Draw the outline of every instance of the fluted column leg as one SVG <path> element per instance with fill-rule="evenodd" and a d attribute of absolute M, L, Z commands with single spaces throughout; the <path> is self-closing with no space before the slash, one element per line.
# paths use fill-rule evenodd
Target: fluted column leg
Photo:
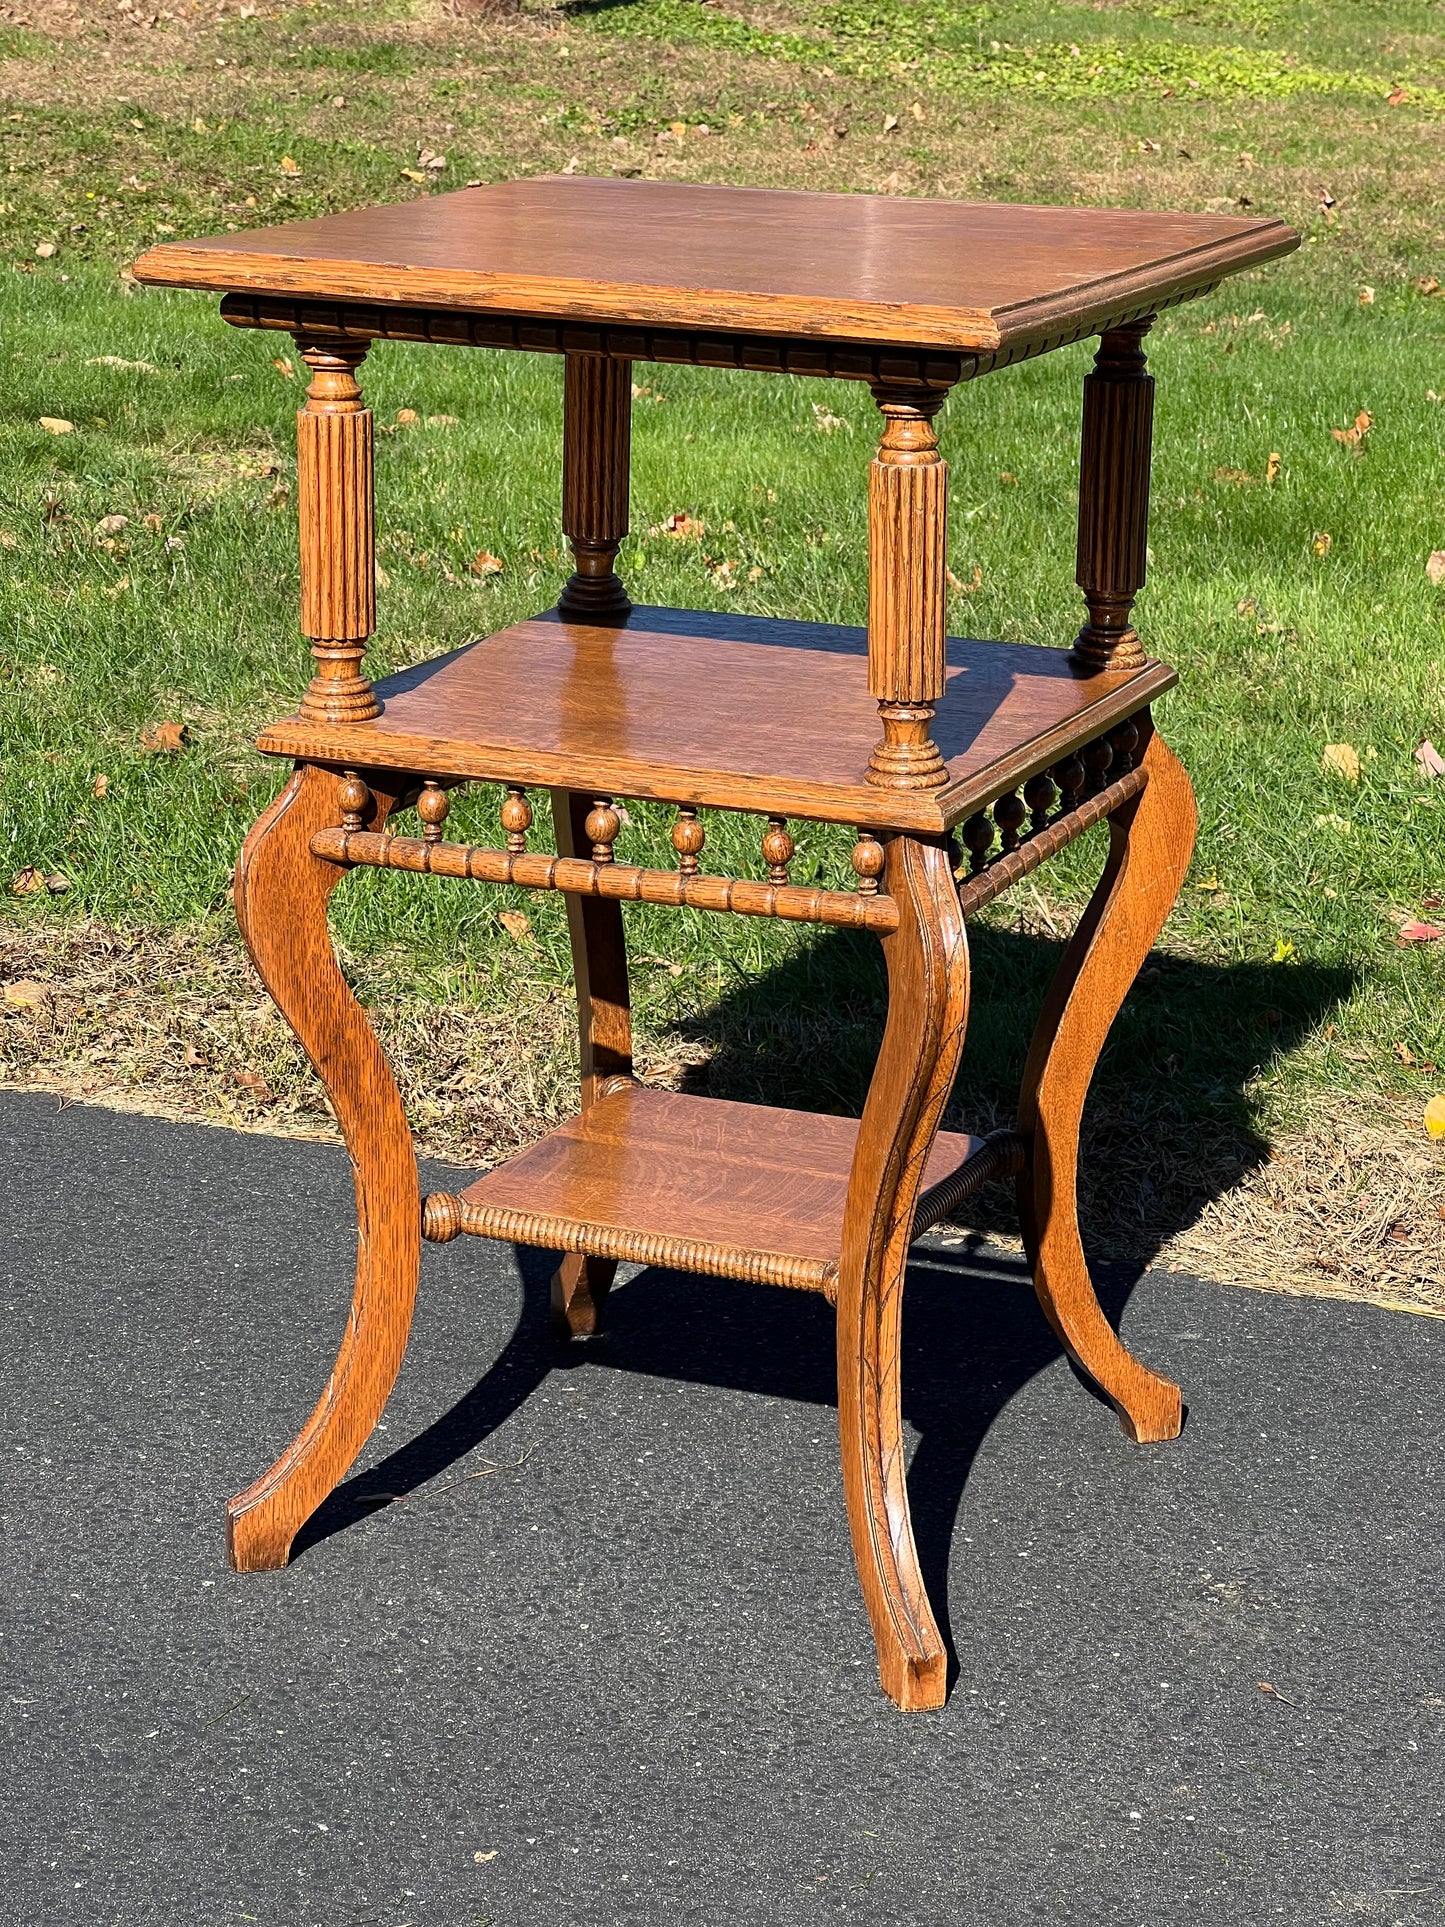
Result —
<path fill-rule="evenodd" d="M 948 779 L 943 757 L 930 736 L 935 704 L 944 691 L 947 468 L 939 454 L 932 419 L 945 397 L 932 390 L 880 384 L 873 391 L 886 421 L 878 452 L 869 470 L 869 690 L 878 703 L 883 735 L 870 757 L 867 780 L 884 790 L 938 789 Z"/>
<path fill-rule="evenodd" d="M 569 352 L 564 361 L 563 527 L 573 551 L 576 566 L 559 599 L 559 612 L 575 620 L 613 621 L 627 614 L 631 605 L 614 565 L 628 526 L 632 362 Z"/>
<path fill-rule="evenodd" d="M 1132 621 L 1132 604 L 1146 577 L 1154 382 L 1147 370 L 1143 341 L 1154 317 L 1102 335 L 1092 373 L 1085 379 L 1082 425 L 1077 578 L 1090 611 L 1071 651 L 1075 662 L 1090 669 L 1132 670 L 1147 659 Z"/>
<path fill-rule="evenodd" d="M 297 346 L 312 375 L 305 406 L 298 416 L 298 493 L 303 631 L 318 666 L 301 705 L 301 714 L 319 723 L 350 724 L 375 718 L 381 707 L 362 668 L 365 644 L 375 628 L 375 580 L 372 413 L 364 405 L 355 372 L 366 352 L 366 344 L 320 342 L 298 335 Z"/>

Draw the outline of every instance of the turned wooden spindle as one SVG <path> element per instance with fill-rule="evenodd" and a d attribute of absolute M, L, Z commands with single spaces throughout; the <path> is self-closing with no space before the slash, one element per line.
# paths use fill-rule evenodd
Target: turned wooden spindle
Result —
<path fill-rule="evenodd" d="M 1001 852 L 1008 855 L 1019 847 L 1020 839 L 1019 832 L 1027 813 L 1024 801 L 1017 793 L 1009 792 L 998 798 L 993 805 L 992 814 L 1000 833 Z"/>
<path fill-rule="evenodd" d="M 586 817 L 584 830 L 591 847 L 591 856 L 594 863 L 610 863 L 614 860 L 613 845 L 620 831 L 621 819 L 610 798 L 594 798 L 593 807 Z"/>
<path fill-rule="evenodd" d="M 366 343 L 325 342 L 297 335 L 297 350 L 312 372 L 305 405 L 297 417 L 297 486 L 301 579 L 301 628 L 311 647 L 317 669 L 301 703 L 301 714 L 311 721 L 329 724 L 355 724 L 379 716 L 381 707 L 362 668 L 366 642 L 375 629 L 373 417 L 363 400 L 355 372 L 366 354 Z"/>
<path fill-rule="evenodd" d="M 762 839 L 761 853 L 768 870 L 768 879 L 772 884 L 787 885 L 789 878 L 789 868 L 794 852 L 794 840 L 788 832 L 784 818 L 768 818 L 768 827 Z"/>
<path fill-rule="evenodd" d="M 524 789 L 517 787 L 509 787 L 500 812 L 501 826 L 505 835 L 505 848 L 511 854 L 525 854 L 527 847 L 527 833 L 533 823 L 533 811 Z"/>
<path fill-rule="evenodd" d="M 428 844 L 434 844 L 443 840 L 444 826 L 450 807 L 450 800 L 445 789 L 433 779 L 426 779 L 416 804 L 417 813 L 423 823 L 423 840 Z"/>
<path fill-rule="evenodd" d="M 371 792 L 355 771 L 346 771 L 339 786 L 339 801 L 342 813 L 342 827 L 346 832 L 355 833 L 362 831 L 372 803 Z"/>
<path fill-rule="evenodd" d="M 1052 768 L 1050 774 L 1060 793 L 1058 813 L 1063 816 L 1076 807 L 1087 780 L 1087 773 L 1077 753 L 1073 754 Z"/>
<path fill-rule="evenodd" d="M 565 357 L 562 485 L 563 527 L 574 555 L 575 568 L 558 601 L 559 613 L 573 620 L 608 622 L 623 618 L 632 606 L 614 565 L 628 526 L 632 362 L 603 356 L 569 353 Z"/>
<path fill-rule="evenodd" d="M 678 815 L 671 832 L 671 842 L 678 856 L 678 866 L 681 876 L 693 876 L 699 875 L 699 858 L 705 843 L 705 831 L 698 819 L 697 809 L 687 806 L 679 806 Z"/>
<path fill-rule="evenodd" d="M 1023 799 L 1030 812 L 1031 831 L 1036 832 L 1046 827 L 1057 793 L 1054 784 L 1045 772 L 1032 777 L 1024 787 Z"/>
<path fill-rule="evenodd" d="M 1132 621 L 1132 603 L 1145 581 L 1154 383 L 1148 372 L 1142 342 L 1153 321 L 1152 317 L 1102 334 L 1092 373 L 1084 381 L 1076 580 L 1087 601 L 1089 616 L 1073 644 L 1072 659 L 1089 670 L 1139 668 L 1147 659 Z"/>
<path fill-rule="evenodd" d="M 1086 773 L 1086 788 L 1091 795 L 1106 783 L 1113 760 L 1113 751 L 1107 738 L 1099 738 L 1082 750 L 1082 760 Z"/>
<path fill-rule="evenodd" d="M 886 863 L 886 855 L 882 845 L 870 830 L 859 829 L 857 840 L 851 852 L 851 864 L 858 879 L 857 890 L 860 895 L 877 895 L 878 882 Z"/>
<path fill-rule="evenodd" d="M 975 875 L 987 866 L 995 835 L 994 821 L 983 811 L 969 817 L 960 828 L 961 839 L 970 854 L 970 869 Z"/>
<path fill-rule="evenodd" d="M 1109 741 L 1113 754 L 1112 775 L 1116 777 L 1132 770 L 1135 765 L 1135 752 L 1139 739 L 1138 727 L 1134 719 L 1128 719 L 1109 733 Z"/>
<path fill-rule="evenodd" d="M 867 781 L 887 790 L 938 789 L 948 778 L 943 758 L 930 733 L 936 704 L 945 687 L 945 623 L 947 467 L 940 456 L 932 420 L 942 403 L 942 393 L 880 382 L 872 391 L 886 423 L 877 455 L 869 468 L 869 690 L 877 702 L 884 735 L 871 754 Z"/>

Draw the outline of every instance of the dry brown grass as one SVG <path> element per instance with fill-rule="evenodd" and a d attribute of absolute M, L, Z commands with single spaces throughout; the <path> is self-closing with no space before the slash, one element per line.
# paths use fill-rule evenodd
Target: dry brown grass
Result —
<path fill-rule="evenodd" d="M 1445 1316 L 1445 1219 L 1440 1204 L 1442 1159 L 1398 1101 L 1325 1092 L 1308 1118 L 1271 1130 L 1271 1146 L 1219 1119 L 1192 1121 L 1147 1098 L 1108 1088 L 1091 1108 L 1080 1205 L 1092 1249 L 1257 1289 L 1343 1297 Z M 0 928 L 0 1085 L 156 1115 L 286 1135 L 327 1138 L 337 1134 L 320 1086 L 233 938 L 210 932 L 126 932 L 77 925 Z M 520 981 L 505 1012 L 426 1000 L 384 959 L 350 959 L 346 965 L 394 1065 L 422 1153 L 468 1167 L 490 1164 L 531 1141 L 575 1106 L 574 1015 L 569 992 Z M 771 1096 L 790 1051 L 800 1063 L 836 1040 L 819 1021 L 782 1012 L 766 1090 L 754 1087 L 757 1036 L 731 1037 L 727 1019 L 639 1025 L 638 1063 L 647 1082 L 716 1086 L 720 1095 Z M 1005 1244 L 1018 1245 L 1011 1198 L 995 1185 L 967 1201 L 958 1221 Z M 980 1117 L 970 1103 L 974 1130 L 1008 1122 L 1006 1116 Z"/>

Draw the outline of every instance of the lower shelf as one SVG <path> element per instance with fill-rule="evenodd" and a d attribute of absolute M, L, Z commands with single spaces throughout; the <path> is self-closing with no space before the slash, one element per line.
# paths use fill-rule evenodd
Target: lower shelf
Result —
<path fill-rule="evenodd" d="M 630 1087 L 617 1091 L 454 1197 L 434 1195 L 427 1200 L 426 1236 L 443 1241 L 464 1231 L 520 1243 L 834 1294 L 848 1180 L 858 1129 L 853 1120 Z M 988 1140 L 940 1132 L 928 1162 L 916 1223 L 920 1230 L 943 1214 L 971 1185 L 959 1175 L 972 1158 L 980 1178 L 1016 1168 L 1022 1154 L 1018 1139 Z"/>

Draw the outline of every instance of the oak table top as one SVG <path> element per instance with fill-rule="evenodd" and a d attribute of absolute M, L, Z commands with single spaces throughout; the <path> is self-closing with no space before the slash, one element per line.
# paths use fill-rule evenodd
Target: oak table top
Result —
<path fill-rule="evenodd" d="M 991 353 L 1089 333 L 1114 316 L 1166 306 L 1299 245 L 1297 235 L 1278 219 L 831 194 L 583 177 L 542 177 L 507 182 L 265 229 L 156 246 L 134 265 L 141 282 L 245 293 L 659 327 L 735 330 L 771 337 Z"/>

